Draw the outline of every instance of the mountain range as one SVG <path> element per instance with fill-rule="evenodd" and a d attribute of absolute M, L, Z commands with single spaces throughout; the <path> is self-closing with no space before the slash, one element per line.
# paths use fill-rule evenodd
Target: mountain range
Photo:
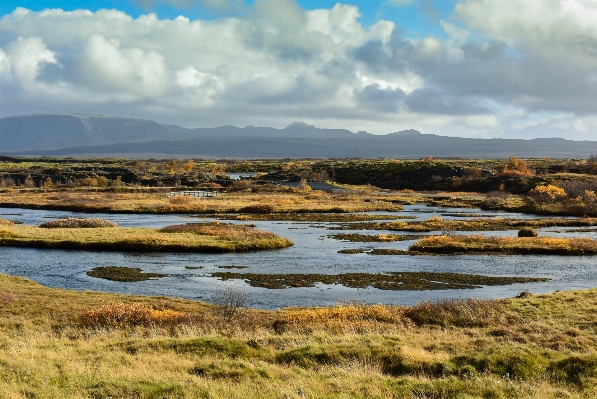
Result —
<path fill-rule="evenodd" d="M 249 126 L 243 128 L 232 126 L 209 128 L 187 128 L 175 125 L 164 125 L 148 120 L 97 115 L 66 114 L 62 115 L 29 115 L 0 118 L 0 154 L 10 155 L 63 156 L 106 156 L 137 157 L 141 154 L 163 157 L 256 158 L 379 158 L 415 158 L 430 155 L 435 157 L 500 158 L 511 156 L 531 157 L 584 158 L 597 153 L 597 141 L 575 141 L 558 138 L 546 138 L 529 140 L 513 139 L 475 139 L 422 134 L 416 130 L 408 130 L 382 135 L 375 135 L 362 131 L 356 133 L 343 129 L 322 129 L 300 122 L 295 122 L 283 129 Z"/>

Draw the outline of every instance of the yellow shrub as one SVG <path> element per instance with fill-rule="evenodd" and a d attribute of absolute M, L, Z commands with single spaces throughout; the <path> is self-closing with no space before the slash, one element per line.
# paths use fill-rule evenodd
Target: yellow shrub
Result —
<path fill-rule="evenodd" d="M 536 201 L 539 204 L 550 204 L 560 202 L 566 199 L 567 197 L 565 190 L 559 187 L 551 185 L 545 186 L 538 186 L 529 192 L 529 197 Z"/>
<path fill-rule="evenodd" d="M 158 310 L 154 309 L 149 305 L 141 303 L 125 304 L 127 303 L 111 303 L 88 311 L 81 314 L 80 319 L 81 323 L 87 326 L 104 327 L 117 327 L 142 326 L 153 325 L 164 326 L 180 324 L 186 321 L 187 318 L 184 313 L 171 310 Z"/>

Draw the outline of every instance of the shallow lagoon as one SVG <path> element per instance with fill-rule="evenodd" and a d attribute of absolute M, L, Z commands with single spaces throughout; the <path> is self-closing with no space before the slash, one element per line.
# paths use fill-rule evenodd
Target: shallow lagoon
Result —
<path fill-rule="evenodd" d="M 326 229 L 336 223 L 256 221 L 234 223 L 255 223 L 257 227 L 291 239 L 296 246 L 282 250 L 224 254 L 135 253 L 52 250 L 0 247 L 0 272 L 27 277 L 47 286 L 75 289 L 151 295 L 162 295 L 207 300 L 217 286 L 231 284 L 209 276 L 212 272 L 225 271 L 217 266 L 243 265 L 249 267 L 238 272 L 263 273 L 309 273 L 332 274 L 357 272 L 376 273 L 406 271 L 448 272 L 503 276 L 548 277 L 552 281 L 462 290 L 423 291 L 386 291 L 373 288 L 359 289 L 320 284 L 313 288 L 294 288 L 278 290 L 252 287 L 242 281 L 235 281 L 248 293 L 248 306 L 262 308 L 326 305 L 346 301 L 409 305 L 422 301 L 461 297 L 494 298 L 512 297 L 524 290 L 539 293 L 597 287 L 597 257 L 525 256 L 378 256 L 363 254 L 337 254 L 338 250 L 350 248 L 382 248 L 405 249 L 413 242 L 360 243 L 344 242 L 326 237 L 335 232 Z M 381 216 L 391 214 L 414 216 L 421 220 L 434 216 L 463 219 L 463 213 L 488 217 L 523 218 L 536 218 L 529 215 L 482 211 L 478 209 L 444 208 L 429 207 L 422 205 L 408 205 L 403 212 L 391 213 L 378 212 Z M 161 227 L 173 224 L 188 223 L 211 219 L 180 215 L 147 215 L 95 214 L 92 216 L 109 219 L 124 227 Z M 167 273 L 170 277 L 140 282 L 126 283 L 103 280 L 87 276 L 86 271 L 99 266 L 117 266 L 138 267 L 147 272 Z M 86 217 L 90 215 L 73 212 L 0 208 L 2 218 L 34 225 L 38 225 L 49 218 Z M 541 235 L 558 236 L 584 236 L 597 238 L 597 231 L 578 233 L 566 233 L 567 228 L 547 228 L 539 230 Z M 502 232 L 481 232 L 487 235 L 516 235 L 517 230 Z M 378 234 L 384 231 L 370 231 L 344 230 L 343 233 L 358 232 L 368 234 Z"/>

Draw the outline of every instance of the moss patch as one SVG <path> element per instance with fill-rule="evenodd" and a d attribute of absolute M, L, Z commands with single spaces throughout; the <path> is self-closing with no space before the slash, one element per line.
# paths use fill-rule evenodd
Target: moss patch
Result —
<path fill-rule="evenodd" d="M 224 281 L 231 279 L 242 279 L 252 286 L 273 289 L 278 289 L 300 287 L 314 287 L 316 283 L 331 284 L 339 284 L 352 288 L 363 288 L 372 287 L 384 290 L 427 290 L 466 289 L 479 288 L 483 286 L 510 285 L 508 284 L 547 281 L 550 279 L 540 278 L 516 277 L 493 277 L 489 276 L 449 273 L 417 272 L 395 272 L 380 274 L 358 273 L 350 273 L 334 275 L 316 274 L 265 274 L 222 272 L 211 273 L 211 277 L 217 277 Z"/>
<path fill-rule="evenodd" d="M 135 282 L 158 278 L 167 277 L 167 274 L 155 273 L 145 273 L 139 268 L 135 268 L 115 266 L 105 266 L 94 268 L 86 273 L 89 276 L 113 281 L 126 282 Z"/>

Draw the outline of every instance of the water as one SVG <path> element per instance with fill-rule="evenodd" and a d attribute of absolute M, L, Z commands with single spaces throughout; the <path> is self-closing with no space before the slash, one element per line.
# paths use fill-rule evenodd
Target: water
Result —
<path fill-rule="evenodd" d="M 337 250 L 349 248 L 382 248 L 407 249 L 414 241 L 383 243 L 362 243 L 342 242 L 326 236 L 339 232 L 326 229 L 336 223 L 256 221 L 257 227 L 291 239 L 296 246 L 280 250 L 225 254 L 147 253 L 54 250 L 0 247 L 0 272 L 27 277 L 47 286 L 83 290 L 152 295 L 163 295 L 208 301 L 217 286 L 228 285 L 231 281 L 223 282 L 209 275 L 215 271 L 228 271 L 254 273 L 310 273 L 333 274 L 356 272 L 377 273 L 403 271 L 450 272 L 498 276 L 551 277 L 549 282 L 530 283 L 462 290 L 422 291 L 386 291 L 373 288 L 358 289 L 334 285 L 319 284 L 311 288 L 295 288 L 276 290 L 252 287 L 242 280 L 233 282 L 247 290 L 248 306 L 262 308 L 327 305 L 347 301 L 409 305 L 425 300 L 468 297 L 485 298 L 501 298 L 514 296 L 524 290 L 539 293 L 597 287 L 597 257 L 529 256 L 376 256 L 365 254 L 338 254 Z M 115 266 L 140 267 L 143 271 L 166 273 L 169 277 L 141 282 L 127 283 L 108 281 L 87 276 L 86 272 L 96 266 Z M 124 227 L 161 227 L 173 224 L 210 220 L 186 215 L 149 215 L 96 214 L 92 216 L 109 219 Z M 528 215 L 455 208 L 440 208 L 412 205 L 397 213 L 375 212 L 382 215 L 397 214 L 415 216 L 420 220 L 442 215 L 446 219 L 459 217 L 445 215 L 466 213 L 488 217 L 511 217 L 528 218 Z M 74 212 L 16 209 L 0 209 L 0 217 L 26 224 L 37 225 L 52 218 L 75 217 L 89 217 L 89 215 Z M 585 236 L 597 238 L 597 231 L 582 233 L 566 233 L 567 228 L 548 228 L 539 230 L 541 235 L 556 236 Z M 516 236 L 516 230 L 501 232 L 482 232 L 482 234 Z M 225 270 L 217 267 L 231 265 L 249 266 L 241 270 Z M 345 231 L 341 233 L 358 232 L 368 234 L 384 233 L 379 231 Z"/>

